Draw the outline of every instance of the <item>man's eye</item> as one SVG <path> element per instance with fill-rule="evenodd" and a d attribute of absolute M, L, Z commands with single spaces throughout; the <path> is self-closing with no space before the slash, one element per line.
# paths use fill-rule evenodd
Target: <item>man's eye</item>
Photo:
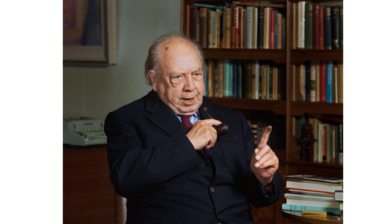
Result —
<path fill-rule="evenodd" d="M 195 76 L 200 76 L 201 74 L 200 73 L 196 73 L 196 74 L 193 75 Z"/>
<path fill-rule="evenodd" d="M 177 79 L 181 79 L 183 77 L 181 76 L 177 76 L 173 78 Z"/>

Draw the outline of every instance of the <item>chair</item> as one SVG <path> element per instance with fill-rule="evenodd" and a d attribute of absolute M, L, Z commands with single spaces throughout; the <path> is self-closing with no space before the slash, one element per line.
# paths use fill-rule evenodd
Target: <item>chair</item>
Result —
<path fill-rule="evenodd" d="M 127 219 L 127 198 L 125 198 L 119 195 L 115 192 L 115 218 L 116 224 L 125 224 Z"/>

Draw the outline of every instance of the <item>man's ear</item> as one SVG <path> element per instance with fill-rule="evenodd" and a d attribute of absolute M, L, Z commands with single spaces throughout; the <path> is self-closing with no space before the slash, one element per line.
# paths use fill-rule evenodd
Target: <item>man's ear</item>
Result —
<path fill-rule="evenodd" d="M 154 91 L 157 92 L 158 92 L 158 80 L 159 82 L 156 71 L 151 69 L 152 70 L 149 70 L 148 74 L 150 79 L 152 82 L 152 86 Z"/>

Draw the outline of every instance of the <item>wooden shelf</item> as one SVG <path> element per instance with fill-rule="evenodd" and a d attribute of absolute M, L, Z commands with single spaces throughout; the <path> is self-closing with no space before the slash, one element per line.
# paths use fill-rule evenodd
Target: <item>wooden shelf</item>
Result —
<path fill-rule="evenodd" d="M 296 64 L 302 64 L 306 61 L 321 61 L 319 60 L 326 61 L 343 61 L 343 50 L 291 50 L 291 63 Z"/>
<path fill-rule="evenodd" d="M 320 114 L 339 115 L 343 115 L 343 104 L 341 103 L 324 103 L 304 102 L 291 102 L 291 106 L 290 111 L 292 116 L 304 116 L 305 113 L 316 113 Z"/>
<path fill-rule="evenodd" d="M 271 60 L 276 62 L 274 63 L 286 63 L 286 49 L 218 49 L 204 48 L 203 50 L 205 58 L 208 59 L 233 59 L 256 60 Z"/>
<path fill-rule="evenodd" d="M 337 169 L 343 169 L 343 165 L 341 164 L 324 163 L 314 162 L 303 161 L 295 160 L 283 160 L 279 161 L 280 164 L 295 165 L 305 166 L 316 167 L 323 167 Z"/>
<path fill-rule="evenodd" d="M 285 115 L 286 113 L 286 101 L 282 100 L 258 100 L 248 99 L 226 98 L 218 98 L 210 97 L 209 99 L 213 102 L 233 109 L 246 110 L 263 110 L 272 111 L 276 114 L 280 114 Z"/>

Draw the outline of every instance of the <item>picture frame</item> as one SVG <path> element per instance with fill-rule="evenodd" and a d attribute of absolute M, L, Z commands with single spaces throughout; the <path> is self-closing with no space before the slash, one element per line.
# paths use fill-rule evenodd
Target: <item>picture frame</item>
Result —
<path fill-rule="evenodd" d="M 117 0 L 98 0 L 100 5 L 101 41 L 101 45 L 95 46 L 86 46 L 82 45 L 78 46 L 68 45 L 63 45 L 63 64 L 92 64 L 109 65 L 113 65 L 118 63 L 118 48 L 117 7 Z"/>

